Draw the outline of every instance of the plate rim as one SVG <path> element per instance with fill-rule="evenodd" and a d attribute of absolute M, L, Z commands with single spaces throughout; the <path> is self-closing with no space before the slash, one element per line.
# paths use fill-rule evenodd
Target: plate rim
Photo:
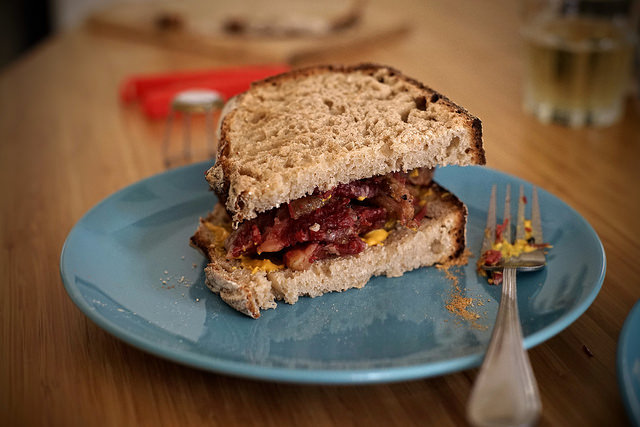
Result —
<path fill-rule="evenodd" d="M 626 317 L 620 332 L 617 348 L 616 361 L 616 370 L 619 389 L 625 408 L 627 414 L 631 423 L 636 426 L 640 426 L 640 395 L 635 396 L 635 389 L 631 382 L 629 373 L 632 368 L 626 355 L 631 337 L 632 331 L 640 330 L 640 299 L 638 299 L 631 308 Z"/>
<path fill-rule="evenodd" d="M 118 190 L 101 200 L 80 217 L 69 232 L 62 246 L 59 264 L 60 276 L 67 294 L 80 311 L 99 327 L 115 337 L 145 352 L 179 364 L 222 374 L 251 379 L 302 384 L 349 385 L 383 383 L 411 380 L 448 374 L 479 366 L 484 354 L 474 354 L 441 361 L 394 367 L 355 369 L 329 369 L 285 368 L 237 362 L 210 355 L 205 355 L 184 350 L 165 347 L 117 325 L 89 305 L 73 282 L 65 267 L 65 259 L 70 243 L 88 217 L 110 200 L 133 188 L 158 178 L 183 173 L 188 169 L 205 168 L 211 161 L 204 161 L 163 171 L 137 181 Z M 598 295 L 604 281 L 606 270 L 606 254 L 602 243 L 598 235 L 591 225 L 578 211 L 558 197 L 538 186 L 538 189 L 558 200 L 574 214 L 586 228 L 598 247 L 598 254 L 603 258 L 598 277 L 592 290 L 573 310 L 543 328 L 524 338 L 524 348 L 530 349 L 558 334 L 578 319 L 589 307 Z M 533 185 L 526 180 L 486 166 L 473 165 L 464 167 L 477 169 L 504 176 L 509 179 Z"/>

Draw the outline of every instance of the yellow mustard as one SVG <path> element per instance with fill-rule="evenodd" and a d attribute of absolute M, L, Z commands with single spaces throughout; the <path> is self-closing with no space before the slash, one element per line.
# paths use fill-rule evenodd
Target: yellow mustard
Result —
<path fill-rule="evenodd" d="M 525 218 L 524 222 L 525 240 L 529 240 L 532 236 L 532 224 L 531 220 L 526 220 Z"/>
<path fill-rule="evenodd" d="M 279 270 L 284 268 L 284 266 L 276 264 L 267 259 L 254 259 L 243 255 L 240 259 L 241 264 L 244 268 L 251 269 L 251 274 L 254 274 L 259 271 L 271 272 Z M 213 246 L 218 250 L 224 251 L 224 244 L 230 233 L 225 227 L 215 225 L 209 222 L 205 222 L 205 226 L 213 233 L 214 237 Z"/>
<path fill-rule="evenodd" d="M 259 271 L 270 272 L 277 271 L 282 269 L 285 267 L 282 265 L 276 264 L 271 261 L 267 259 L 256 259 L 243 256 L 239 259 L 241 263 L 244 268 L 251 269 L 251 274 L 255 274 Z"/>
<path fill-rule="evenodd" d="M 361 238 L 367 245 L 372 246 L 379 245 L 383 245 L 384 240 L 389 236 L 389 232 L 383 229 L 376 229 L 367 233 Z"/>
<path fill-rule="evenodd" d="M 209 222 L 204 222 L 205 226 L 211 231 L 214 236 L 214 240 L 211 246 L 214 246 L 216 253 L 219 253 L 221 255 L 225 253 L 224 244 L 226 240 L 230 233 L 226 228 L 219 226 L 213 224 Z"/>
<path fill-rule="evenodd" d="M 215 225 L 209 222 L 205 222 L 205 225 L 214 235 L 215 240 L 214 243 L 217 246 L 223 246 L 225 241 L 229 235 L 229 231 L 225 228 L 220 226 Z"/>
<path fill-rule="evenodd" d="M 492 244 L 492 249 L 500 251 L 503 258 L 506 259 L 519 256 L 521 254 L 535 251 L 537 248 L 532 246 L 528 244 L 526 240 L 522 239 L 516 240 L 513 244 L 508 242 L 508 241 L 504 239 L 500 242 Z"/>

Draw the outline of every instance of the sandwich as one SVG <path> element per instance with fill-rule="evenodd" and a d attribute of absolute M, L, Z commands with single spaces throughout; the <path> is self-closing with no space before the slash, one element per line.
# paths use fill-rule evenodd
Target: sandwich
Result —
<path fill-rule="evenodd" d="M 190 242 L 208 258 L 205 274 L 207 287 L 233 308 L 256 319 L 264 309 L 275 308 L 278 300 L 294 305 L 301 296 L 317 297 L 325 293 L 363 287 L 373 275 L 396 277 L 412 269 L 456 261 L 464 253 L 467 209 L 459 199 L 432 179 L 436 166 L 485 164 L 481 121 L 443 95 L 392 68 L 371 63 L 352 66 L 315 66 L 298 69 L 253 83 L 250 89 L 229 101 L 220 116 L 217 160 L 204 176 L 219 199 L 212 212 L 202 218 Z"/>

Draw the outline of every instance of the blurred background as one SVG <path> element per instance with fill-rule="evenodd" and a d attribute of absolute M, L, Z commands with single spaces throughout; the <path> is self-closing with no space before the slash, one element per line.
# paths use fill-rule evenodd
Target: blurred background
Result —
<path fill-rule="evenodd" d="M 495 126 L 508 110 L 540 133 L 539 125 L 551 124 L 566 128 L 609 128 L 627 116 L 637 117 L 640 106 L 637 87 L 638 67 L 638 1 L 624 0 L 521 0 L 477 6 L 463 2 L 409 2 L 401 9 L 391 0 L 262 1 L 258 0 L 213 1 L 199 0 L 31 0 L 1 2 L 0 9 L 0 69 L 18 68 L 31 49 L 50 50 L 57 40 L 85 40 L 91 45 L 83 55 L 88 64 L 100 62 L 87 52 L 113 47 L 115 52 L 137 51 L 127 60 L 113 62 L 108 76 L 111 96 L 121 95 L 115 110 L 128 120 L 138 119 L 136 105 L 148 120 L 137 125 L 156 145 L 181 139 L 179 125 L 165 129 L 165 118 L 170 120 L 171 102 L 178 91 L 195 87 L 219 91 L 224 100 L 244 90 L 252 81 L 294 67 L 323 62 L 345 63 L 367 61 L 390 64 L 428 83 L 477 113 L 485 121 L 486 144 L 490 150 L 494 143 L 493 132 L 525 136 L 529 134 L 510 122 Z M 81 44 L 55 55 L 80 59 Z M 204 141 L 205 126 L 195 122 L 193 140 Z M 243 70 L 243 66 L 272 63 L 273 69 Z M 234 67 L 233 78 L 215 71 L 216 67 Z M 611 136 L 605 133 L 589 133 L 586 137 L 603 141 Z M 163 88 L 148 79 L 171 80 Z M 181 75 L 186 69 L 196 71 L 196 75 Z M 577 150 L 583 143 L 576 139 Z"/>
<path fill-rule="evenodd" d="M 105 8 L 114 3 L 114 0 L 5 0 L 0 3 L 0 67 L 7 65 L 14 59 L 53 33 L 70 29 L 81 25 L 88 15 L 94 12 Z M 128 0 L 138 2 L 151 2 L 155 0 Z"/>
<path fill-rule="evenodd" d="M 543 394 L 543 425 L 626 425 L 616 379 L 616 345 L 624 319 L 639 295 L 638 279 L 640 192 L 636 191 L 640 176 L 640 107 L 637 86 L 629 85 L 638 20 L 629 32 L 619 12 L 630 10 L 631 0 L 367 0 L 0 0 L 0 208 L 1 274 L 9 283 L 0 287 L 0 325 L 5 325 L 0 347 L 0 372 L 0 425 L 126 424 L 141 417 L 150 424 L 179 424 L 205 425 L 221 413 L 224 420 L 247 420 L 247 407 L 269 412 L 274 425 L 290 415 L 289 407 L 297 407 L 298 421 L 309 413 L 334 421 L 333 409 L 349 415 L 367 414 L 365 420 L 401 424 L 461 425 L 473 374 L 468 372 L 436 379 L 395 384 L 387 388 L 332 388 L 330 392 L 240 381 L 183 369 L 121 345 L 82 316 L 61 289 L 59 269 L 60 249 L 69 230 L 93 206 L 117 190 L 180 163 L 211 159 L 209 143 L 211 116 L 183 114 L 194 100 L 212 109 L 218 104 L 204 92 L 184 98 L 183 90 L 216 89 L 226 99 L 260 78 L 293 67 L 327 63 L 348 64 L 371 62 L 387 64 L 447 95 L 482 120 L 488 166 L 523 179 L 554 194 L 580 213 L 598 231 L 607 252 L 607 280 L 591 310 L 560 335 L 532 350 L 531 357 Z M 17 408 L 9 414 L 24 422 L 2 422 L 2 405 Z M 188 139 L 192 157 L 183 156 L 185 121 L 192 127 Z M 168 231 L 153 238 L 163 242 L 173 234 Z M 183 110 L 170 115 L 177 97 Z M 278 400 L 284 395 L 294 403 L 285 406 Z"/>
<path fill-rule="evenodd" d="M 4 67 L 22 53 L 42 40 L 53 31 L 56 26 L 52 12 L 54 7 L 49 0 L 36 0 L 14 1 L 9 0 L 0 2 L 0 67 Z M 79 4 L 80 0 L 75 2 Z"/>

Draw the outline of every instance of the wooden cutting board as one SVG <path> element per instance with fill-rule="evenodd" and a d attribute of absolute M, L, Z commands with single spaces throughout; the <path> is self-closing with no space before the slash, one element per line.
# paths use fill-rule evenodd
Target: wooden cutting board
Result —
<path fill-rule="evenodd" d="M 315 2 L 282 0 L 259 1 L 253 0 L 237 0 L 226 2 L 199 0 L 181 1 L 170 0 L 163 2 L 140 2 L 117 4 L 91 15 L 87 23 L 90 29 L 111 35 L 226 58 L 232 57 L 236 61 L 272 61 L 294 63 L 304 58 L 336 50 L 351 49 L 375 43 L 396 41 L 409 30 L 408 20 L 402 16 L 381 8 L 373 2 L 358 2 L 357 21 L 345 28 L 319 34 L 275 35 L 232 33 L 228 30 L 229 22 L 246 19 L 250 22 L 268 23 L 270 17 L 281 23 L 284 17 L 297 24 L 299 28 L 315 28 L 323 23 L 343 19 L 348 12 L 354 10 L 353 4 L 345 1 L 319 1 Z"/>

